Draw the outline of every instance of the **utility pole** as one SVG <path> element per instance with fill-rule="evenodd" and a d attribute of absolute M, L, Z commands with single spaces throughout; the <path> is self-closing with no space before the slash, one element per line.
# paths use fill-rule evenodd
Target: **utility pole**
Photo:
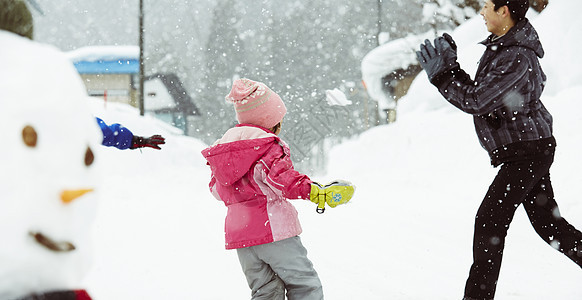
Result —
<path fill-rule="evenodd" d="M 380 44 L 380 35 L 382 31 L 382 0 L 377 0 L 377 40 L 377 46 L 381 45 Z"/>
<path fill-rule="evenodd" d="M 143 116 L 145 111 L 144 106 L 144 47 L 144 23 L 143 4 L 143 0 L 140 0 L 139 3 L 139 105 L 140 115 Z"/>
<path fill-rule="evenodd" d="M 377 34 L 376 36 L 377 46 L 380 46 L 380 36 L 382 32 L 382 0 L 377 0 Z M 374 113 L 375 119 L 374 126 L 376 126 L 380 124 L 379 108 L 378 101 L 374 101 L 374 103 L 375 115 Z"/>

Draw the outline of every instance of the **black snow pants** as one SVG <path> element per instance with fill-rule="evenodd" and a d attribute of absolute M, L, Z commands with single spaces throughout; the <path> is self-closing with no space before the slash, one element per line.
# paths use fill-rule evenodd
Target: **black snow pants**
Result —
<path fill-rule="evenodd" d="M 515 212 L 522 203 L 532 225 L 540 237 L 547 243 L 564 254 L 582 268 L 582 233 L 569 224 L 560 214 L 553 192 L 550 179 L 549 170 L 554 158 L 555 142 L 553 137 L 537 141 L 517 143 L 491 153 L 492 162 L 494 166 L 501 165 L 501 168 L 491 185 L 478 210 L 475 221 L 473 248 L 473 261 L 465 289 L 465 299 L 478 300 L 493 299 L 500 270 L 506 234 Z"/>

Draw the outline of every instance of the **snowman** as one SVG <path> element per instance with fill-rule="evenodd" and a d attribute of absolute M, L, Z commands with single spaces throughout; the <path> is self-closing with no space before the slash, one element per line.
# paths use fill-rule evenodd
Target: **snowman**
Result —
<path fill-rule="evenodd" d="M 80 78 L 70 61 L 57 49 L 47 45 L 40 44 L 5 30 L 0 30 L 0 145 L 0 299 L 91 299 L 82 288 L 81 283 L 90 266 L 91 252 L 91 227 L 96 211 L 99 177 L 97 152 L 100 146 L 102 135 L 86 103 L 86 93 Z"/>

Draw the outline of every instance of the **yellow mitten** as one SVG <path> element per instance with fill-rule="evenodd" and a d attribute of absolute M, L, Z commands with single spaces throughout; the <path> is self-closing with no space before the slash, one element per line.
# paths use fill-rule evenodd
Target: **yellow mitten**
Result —
<path fill-rule="evenodd" d="M 350 182 L 341 180 L 337 180 L 323 186 L 316 182 L 312 182 L 311 189 L 310 200 L 318 205 L 316 212 L 323 213 L 325 209 L 325 202 L 329 206 L 333 208 L 338 205 L 347 203 L 352 197 L 355 191 L 355 188 Z"/>

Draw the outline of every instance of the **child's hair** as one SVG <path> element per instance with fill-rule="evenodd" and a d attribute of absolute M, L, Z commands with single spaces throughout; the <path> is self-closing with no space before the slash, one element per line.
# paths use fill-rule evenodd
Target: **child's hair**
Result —
<path fill-rule="evenodd" d="M 530 5 L 529 0 L 491 0 L 494 4 L 494 10 L 496 11 L 503 6 L 507 6 L 509 9 L 510 15 L 514 22 L 518 22 L 524 19 L 528 10 Z"/>
<path fill-rule="evenodd" d="M 249 79 L 243 78 L 234 81 L 230 93 L 226 96 L 226 100 L 233 103 L 234 105 L 238 122 L 242 124 L 250 124 L 260 126 L 267 129 L 271 129 L 276 125 L 281 122 L 287 111 L 285 106 L 281 98 L 264 84 L 260 82 L 256 82 Z"/>
<path fill-rule="evenodd" d="M 273 132 L 274 133 L 275 133 L 280 129 L 282 125 L 280 121 L 279 123 L 278 123 L 274 126 L 271 128 L 270 128 Z"/>

